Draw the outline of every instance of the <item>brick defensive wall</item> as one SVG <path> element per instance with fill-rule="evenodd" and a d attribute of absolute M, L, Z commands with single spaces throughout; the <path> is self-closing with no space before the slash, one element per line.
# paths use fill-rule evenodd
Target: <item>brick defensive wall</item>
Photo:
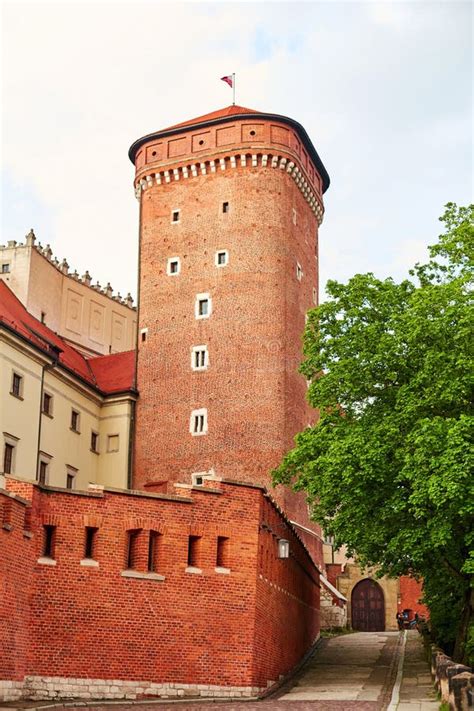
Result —
<path fill-rule="evenodd" d="M 0 628 L 0 692 L 4 700 L 24 698 L 134 699 L 152 697 L 213 696 L 255 696 L 293 669 L 319 636 L 319 573 L 295 530 L 265 491 L 258 487 L 227 482 L 207 482 L 201 487 L 176 486 L 174 496 L 131 491 L 92 489 L 87 492 L 56 489 L 8 478 L 6 491 L 0 491 L 0 563 L 3 612 Z M 278 542 L 282 537 L 290 542 L 290 558 L 278 559 Z"/>

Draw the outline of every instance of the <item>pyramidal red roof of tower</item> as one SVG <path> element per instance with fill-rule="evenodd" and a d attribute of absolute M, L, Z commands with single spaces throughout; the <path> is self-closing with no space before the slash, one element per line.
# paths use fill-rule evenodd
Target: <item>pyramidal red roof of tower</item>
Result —
<path fill-rule="evenodd" d="M 90 385 L 106 394 L 127 391 L 133 388 L 135 357 L 134 351 L 130 351 L 108 355 L 89 358 L 85 357 L 48 327 L 29 313 L 3 280 L 0 280 L 0 321 L 34 346 L 51 356 L 55 350 L 59 353 L 58 363 Z"/>
<path fill-rule="evenodd" d="M 223 108 L 189 120 L 170 126 L 161 130 L 166 131 L 178 128 L 188 126 L 229 116 L 245 114 L 257 114 L 262 112 L 252 109 L 236 105 L 230 105 Z"/>

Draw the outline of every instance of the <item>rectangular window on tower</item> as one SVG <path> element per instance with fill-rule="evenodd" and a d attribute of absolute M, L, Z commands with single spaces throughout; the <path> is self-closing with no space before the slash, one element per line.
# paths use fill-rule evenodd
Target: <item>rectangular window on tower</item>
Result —
<path fill-rule="evenodd" d="M 218 267 L 223 267 L 227 265 L 229 260 L 229 255 L 227 250 L 220 250 L 215 253 L 215 265 Z"/>
<path fill-rule="evenodd" d="M 172 258 L 168 258 L 167 265 L 167 274 L 170 276 L 178 275 L 180 272 L 180 258 L 178 257 L 170 257 Z"/>
<path fill-rule="evenodd" d="M 212 309 L 212 301 L 210 296 L 208 293 L 198 294 L 197 293 L 195 303 L 195 319 L 203 319 L 207 318 L 211 315 Z"/>
<path fill-rule="evenodd" d="M 202 408 L 197 410 L 192 411 L 190 421 L 190 431 L 193 436 L 205 435 L 208 431 L 207 413 L 207 409 Z"/>
<path fill-rule="evenodd" d="M 200 346 L 193 346 L 191 354 L 191 366 L 193 370 L 207 370 L 209 363 L 208 351 L 206 345 L 202 345 Z"/>

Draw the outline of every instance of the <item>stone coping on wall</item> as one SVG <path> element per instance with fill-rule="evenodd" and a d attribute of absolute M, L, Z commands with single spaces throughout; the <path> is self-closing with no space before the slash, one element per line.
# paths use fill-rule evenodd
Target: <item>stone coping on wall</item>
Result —
<path fill-rule="evenodd" d="M 449 657 L 439 648 L 435 645 L 431 645 L 431 672 L 434 679 L 435 686 L 440 694 L 442 702 L 448 704 L 450 709 L 454 711 L 467 711 L 473 708 L 474 702 L 474 674 L 472 668 L 455 662 Z"/>

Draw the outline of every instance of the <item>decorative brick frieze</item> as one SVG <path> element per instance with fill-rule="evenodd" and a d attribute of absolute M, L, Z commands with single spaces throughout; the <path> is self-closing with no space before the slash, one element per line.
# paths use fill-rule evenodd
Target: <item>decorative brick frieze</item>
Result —
<path fill-rule="evenodd" d="M 196 164 L 180 165 L 144 175 L 138 178 L 135 187 L 135 195 L 139 200 L 142 192 L 156 185 L 161 185 L 180 180 L 180 178 L 186 179 L 191 176 L 206 175 L 210 173 L 216 173 L 216 163 L 218 162 L 221 170 L 225 171 L 227 167 L 234 169 L 238 167 L 246 168 L 269 167 L 284 170 L 292 177 L 303 196 L 310 206 L 317 219 L 319 225 L 323 222 L 324 208 L 321 200 L 311 186 L 309 179 L 305 175 L 303 169 L 297 166 L 295 161 L 281 155 L 273 156 L 266 154 L 259 153 L 250 155 L 244 154 L 228 155 Z"/>

